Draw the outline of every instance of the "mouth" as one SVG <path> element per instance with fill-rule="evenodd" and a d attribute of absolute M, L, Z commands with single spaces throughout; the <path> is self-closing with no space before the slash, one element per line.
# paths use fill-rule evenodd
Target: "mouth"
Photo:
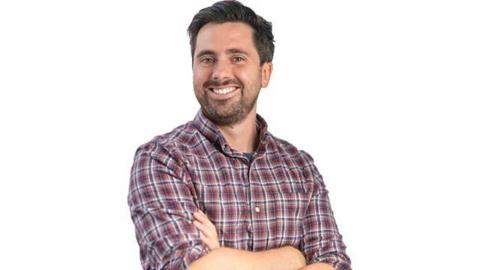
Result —
<path fill-rule="evenodd" d="M 209 90 L 210 96 L 211 96 L 216 99 L 227 99 L 235 95 L 240 89 L 240 87 L 234 86 L 227 86 L 223 87 L 212 87 L 206 88 Z"/>

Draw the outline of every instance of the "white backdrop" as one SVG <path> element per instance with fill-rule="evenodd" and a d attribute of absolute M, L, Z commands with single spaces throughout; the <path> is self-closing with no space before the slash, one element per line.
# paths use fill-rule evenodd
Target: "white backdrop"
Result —
<path fill-rule="evenodd" d="M 329 189 L 333 208 L 355 269 L 474 269 L 477 265 L 479 236 L 480 124 L 480 10 L 478 1 L 428 1 L 424 0 L 384 1 L 245 1 L 246 4 L 273 23 L 276 42 L 273 77 L 270 86 L 261 92 L 258 112 L 267 119 L 271 132 L 308 151 L 315 159 Z M 140 269 L 138 249 L 127 205 L 129 173 L 136 147 L 152 138 L 192 119 L 199 107 L 192 91 L 190 54 L 186 29 L 194 14 L 212 1 L 19 1 L 0 1 L 0 214 L 0 269 Z"/>

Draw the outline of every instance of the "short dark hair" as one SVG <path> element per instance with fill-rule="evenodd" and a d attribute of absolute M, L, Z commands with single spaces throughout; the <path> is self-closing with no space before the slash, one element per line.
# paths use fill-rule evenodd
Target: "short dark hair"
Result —
<path fill-rule="evenodd" d="M 260 64 L 272 61 L 274 52 L 274 37 L 272 31 L 272 26 L 271 22 L 267 21 L 263 18 L 255 13 L 252 9 L 235 0 L 218 1 L 211 6 L 200 10 L 193 18 L 188 28 L 188 33 L 190 38 L 191 54 L 193 59 L 196 46 L 197 35 L 201 28 L 208 23 L 242 22 L 250 25 L 253 29 L 253 37 L 256 48 L 260 58 Z"/>

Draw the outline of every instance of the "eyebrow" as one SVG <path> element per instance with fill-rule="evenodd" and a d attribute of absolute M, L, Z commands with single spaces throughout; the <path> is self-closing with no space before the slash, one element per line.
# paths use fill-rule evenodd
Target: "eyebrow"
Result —
<path fill-rule="evenodd" d="M 240 49 L 234 48 L 230 49 L 228 49 L 225 51 L 229 54 L 243 54 L 247 56 L 249 56 L 249 54 L 245 51 Z M 216 55 L 216 53 L 214 51 L 210 50 L 203 50 L 199 52 L 198 52 L 196 56 L 194 57 L 199 58 L 206 55 Z"/>
<path fill-rule="evenodd" d="M 238 54 L 236 53 L 243 54 L 249 56 L 249 54 L 245 51 L 240 49 L 232 48 L 233 49 L 229 49 L 228 48 L 227 53 L 232 54 Z"/>
<path fill-rule="evenodd" d="M 196 58 L 199 58 L 205 55 L 216 55 L 216 53 L 211 50 L 203 50 L 201 51 L 196 54 Z"/>

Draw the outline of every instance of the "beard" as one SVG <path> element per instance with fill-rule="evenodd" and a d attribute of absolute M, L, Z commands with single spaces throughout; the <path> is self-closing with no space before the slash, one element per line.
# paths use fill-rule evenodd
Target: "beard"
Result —
<path fill-rule="evenodd" d="M 214 81 L 207 81 L 204 85 L 208 87 L 202 87 L 201 89 L 195 89 L 196 97 L 201 106 L 202 111 L 207 118 L 215 124 L 219 126 L 224 126 L 236 124 L 245 118 L 247 114 L 251 112 L 257 101 L 260 87 L 259 85 L 258 90 L 253 87 L 246 89 L 241 83 L 236 80 L 228 80 L 221 83 Z M 234 84 L 240 86 L 240 93 L 230 99 L 223 101 L 213 100 L 208 97 L 208 93 L 205 91 L 211 91 L 207 88 L 210 87 L 218 87 L 230 84 Z"/>

